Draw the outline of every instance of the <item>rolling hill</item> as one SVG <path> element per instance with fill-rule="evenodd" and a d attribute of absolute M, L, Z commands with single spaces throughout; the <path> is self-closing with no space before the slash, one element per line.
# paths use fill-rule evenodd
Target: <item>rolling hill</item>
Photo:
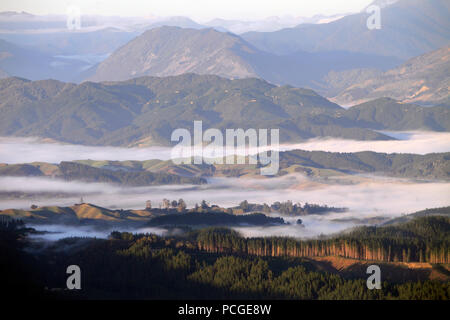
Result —
<path fill-rule="evenodd" d="M 7 176 L 24 176 L 29 177 L 44 176 L 62 179 L 67 181 L 76 180 L 90 182 L 102 182 L 132 186 L 137 186 L 161 184 L 199 184 L 206 183 L 205 177 L 228 177 L 253 178 L 261 173 L 258 165 L 238 165 L 202 164 L 176 165 L 170 160 L 163 160 L 153 159 L 145 161 L 106 161 L 82 160 L 71 162 L 61 162 L 59 165 L 39 162 L 10 165 L 0 164 L 0 177 Z M 280 170 L 277 175 L 284 175 L 290 173 L 302 173 L 313 179 L 357 173 L 365 173 L 408 178 L 450 180 L 450 153 L 442 153 L 421 155 L 409 154 L 390 154 L 370 152 L 343 153 L 316 151 L 293 150 L 280 153 Z"/>
<path fill-rule="evenodd" d="M 295 150 L 286 152 L 280 153 L 280 170 L 289 171 L 289 167 L 296 167 L 300 165 L 305 168 L 314 168 L 333 169 L 342 172 L 381 174 L 387 176 L 392 176 L 410 178 L 448 180 L 450 177 L 450 153 L 420 155 L 408 154 L 390 154 L 370 152 L 344 153 L 336 153 L 317 151 L 311 151 Z M 300 167 L 301 171 L 305 170 Z"/>
<path fill-rule="evenodd" d="M 136 170 L 115 170 L 96 167 L 74 162 L 62 162 L 58 165 L 46 163 L 38 163 L 25 164 L 7 165 L 0 166 L 0 176 L 6 176 L 49 177 L 67 181 L 100 182 L 128 186 L 145 186 L 156 185 L 179 184 L 204 184 L 207 180 L 196 177 L 188 177 L 175 174 L 168 172 Z"/>
<path fill-rule="evenodd" d="M 152 213 L 145 210 L 112 210 L 87 203 L 81 203 L 69 207 L 47 206 L 28 210 L 8 209 L 0 211 L 0 216 L 23 220 L 29 223 L 37 224 L 41 223 L 45 224 L 49 223 L 60 224 L 86 224 L 102 226 L 110 224 L 118 224 L 122 225 L 131 224 L 141 224 L 151 219 Z"/>

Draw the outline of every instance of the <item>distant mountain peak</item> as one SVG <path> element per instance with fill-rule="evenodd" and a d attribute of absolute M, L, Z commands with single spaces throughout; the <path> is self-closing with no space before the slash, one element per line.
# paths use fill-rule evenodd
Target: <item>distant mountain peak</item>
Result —
<path fill-rule="evenodd" d="M 148 30 L 116 51 L 98 66 L 96 73 L 89 79 L 94 81 L 111 80 L 124 80 L 147 75 L 152 76 L 161 76 L 176 75 L 184 73 L 214 74 L 231 78 L 240 78 L 257 76 L 250 64 L 245 61 L 242 56 L 256 50 L 236 35 L 229 33 L 220 32 L 212 28 L 199 29 L 185 28 L 170 26 L 162 26 Z"/>

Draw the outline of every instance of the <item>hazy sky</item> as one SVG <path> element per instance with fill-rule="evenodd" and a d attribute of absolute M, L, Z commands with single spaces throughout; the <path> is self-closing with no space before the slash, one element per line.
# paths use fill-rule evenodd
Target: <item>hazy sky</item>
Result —
<path fill-rule="evenodd" d="M 339 13 L 356 12 L 361 10 L 374 0 L 251 0 L 133 0 L 26 0 L 1 0 L 0 5 L 0 11 L 24 11 L 35 14 L 66 14 L 68 6 L 78 6 L 83 14 L 113 15 L 128 16 L 149 16 L 153 15 L 160 16 L 187 16 L 200 21 L 206 21 L 214 18 L 239 19 L 251 20 L 274 16 L 282 16 L 287 15 L 308 17 L 317 14 L 323 14 L 327 15 Z"/>

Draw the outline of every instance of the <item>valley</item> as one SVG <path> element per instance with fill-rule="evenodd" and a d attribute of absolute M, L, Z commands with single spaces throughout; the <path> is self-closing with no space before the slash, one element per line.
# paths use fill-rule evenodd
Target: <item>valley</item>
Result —
<path fill-rule="evenodd" d="M 2 289 L 10 300 L 21 301 L 35 316 L 39 313 L 29 301 L 64 300 L 145 300 L 145 314 L 153 316 L 165 306 L 164 317 L 173 318 L 176 304 L 209 303 L 214 300 L 239 306 L 239 300 L 260 301 L 303 315 L 308 304 L 284 304 L 286 300 L 450 300 L 450 4 L 444 0 L 397 0 L 241 2 L 133 1 L 119 4 L 115 1 L 67 4 L 50 0 L 41 2 L 9 1 L 0 2 L 0 272 L 3 276 Z M 337 313 L 338 303 L 329 308 L 315 303 L 313 313 L 320 317 L 323 309 Z M 406 318 L 406 311 L 419 304 L 415 302 L 398 308 Z M 135 310 L 118 304 L 110 310 Z"/>

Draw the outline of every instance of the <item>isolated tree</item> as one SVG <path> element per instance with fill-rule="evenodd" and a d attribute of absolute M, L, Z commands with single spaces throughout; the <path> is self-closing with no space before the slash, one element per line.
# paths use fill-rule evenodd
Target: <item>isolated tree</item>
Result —
<path fill-rule="evenodd" d="M 162 208 L 165 209 L 169 209 L 170 207 L 170 202 L 169 200 L 164 198 L 162 201 Z"/>
<path fill-rule="evenodd" d="M 249 204 L 247 200 L 245 200 L 240 203 L 240 208 L 245 212 L 247 212 L 249 209 Z"/>
<path fill-rule="evenodd" d="M 186 205 L 185 201 L 184 200 L 180 198 L 178 201 L 178 211 L 181 212 L 185 211 L 187 206 Z"/>
<path fill-rule="evenodd" d="M 204 209 L 208 209 L 209 207 L 208 203 L 204 200 L 202 200 L 201 204 L 201 208 Z"/>
<path fill-rule="evenodd" d="M 262 212 L 263 211 L 265 213 L 270 213 L 271 211 L 271 210 L 268 204 L 264 203 L 263 206 Z"/>

